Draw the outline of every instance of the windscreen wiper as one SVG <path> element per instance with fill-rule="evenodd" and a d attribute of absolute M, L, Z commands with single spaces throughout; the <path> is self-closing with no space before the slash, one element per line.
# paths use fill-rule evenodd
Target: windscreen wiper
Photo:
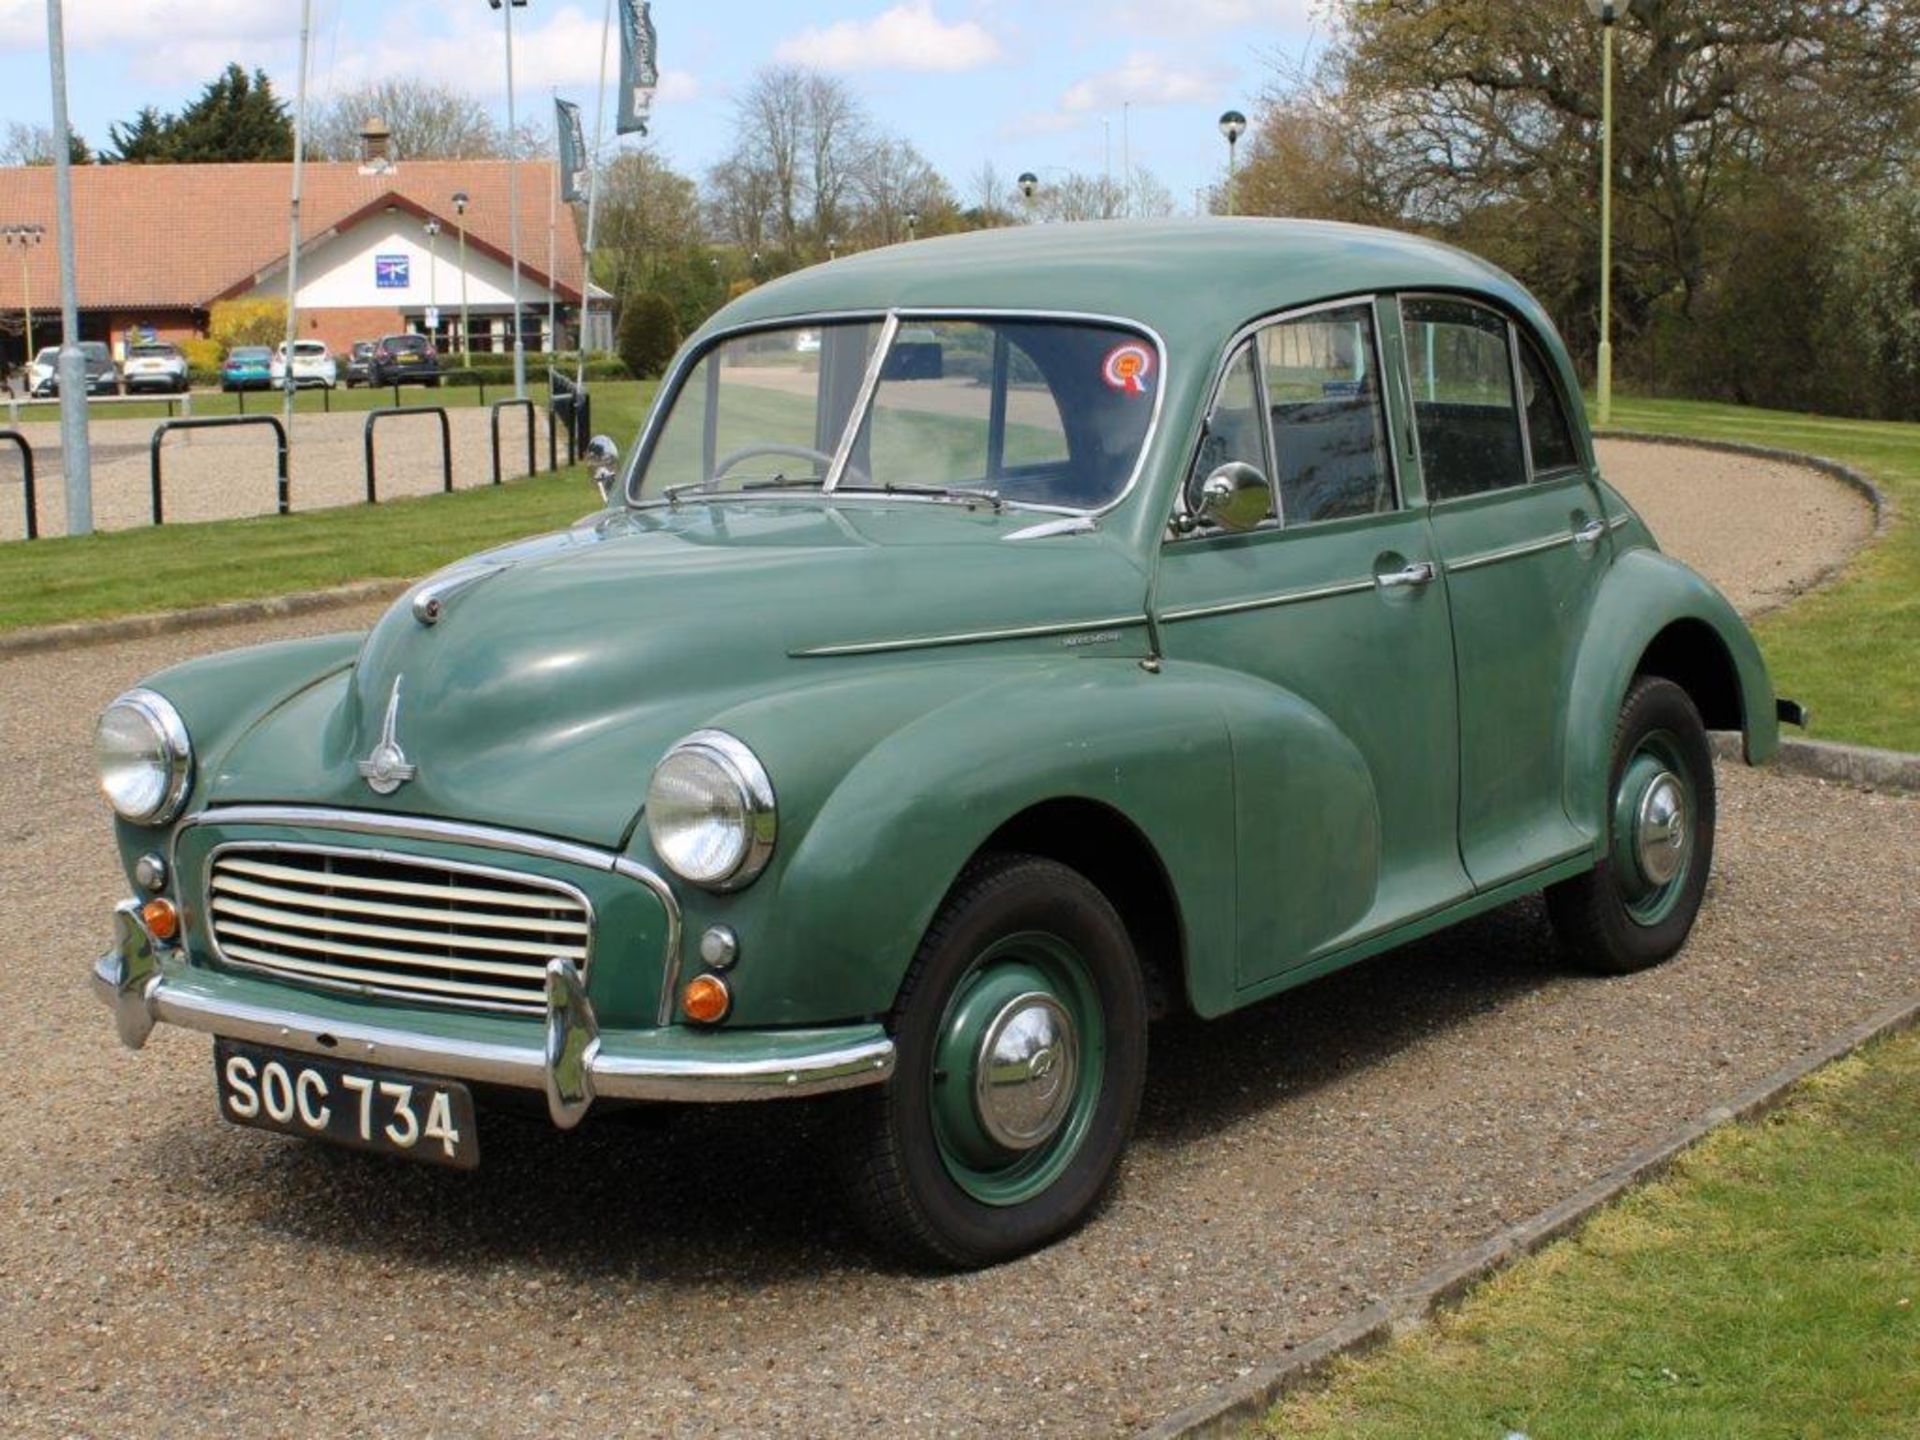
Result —
<path fill-rule="evenodd" d="M 1003 511 L 1006 503 L 998 491 L 976 487 L 896 485 L 890 482 L 880 488 L 887 494 L 911 494 L 956 499 L 968 502 L 989 504 L 995 511 Z"/>

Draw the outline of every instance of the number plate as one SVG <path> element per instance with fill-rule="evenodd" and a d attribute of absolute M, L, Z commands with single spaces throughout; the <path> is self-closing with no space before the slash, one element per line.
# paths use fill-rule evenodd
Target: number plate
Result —
<path fill-rule="evenodd" d="M 434 1164 L 471 1169 L 479 1164 L 479 1151 L 472 1099 L 466 1085 L 414 1074 L 342 1063 L 216 1038 L 215 1049 L 216 1083 L 222 1115 L 232 1123 L 338 1143 Z"/>

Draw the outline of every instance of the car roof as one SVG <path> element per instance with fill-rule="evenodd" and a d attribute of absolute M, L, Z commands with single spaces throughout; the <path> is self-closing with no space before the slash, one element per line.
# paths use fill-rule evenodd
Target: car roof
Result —
<path fill-rule="evenodd" d="M 1209 349 L 1250 318 L 1345 295 L 1412 289 L 1458 290 L 1494 297 L 1552 333 L 1550 323 L 1518 282 L 1487 262 L 1451 246 L 1405 233 L 1324 221 L 1213 217 L 1183 220 L 1096 222 L 1009 226 L 884 247 L 813 267 L 757 287 L 721 310 L 705 329 L 811 315 L 902 307 L 1073 312 L 1129 319 L 1155 329 L 1174 347 L 1200 342 Z"/>

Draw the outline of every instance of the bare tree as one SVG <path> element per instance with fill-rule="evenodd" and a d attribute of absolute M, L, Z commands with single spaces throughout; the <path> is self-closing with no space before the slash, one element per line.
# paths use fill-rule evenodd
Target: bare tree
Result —
<path fill-rule="evenodd" d="M 9 120 L 0 136 L 0 166 L 51 166 L 56 159 L 51 128 Z M 92 162 L 93 156 L 87 144 L 77 133 L 72 133 L 70 143 L 70 161 L 77 164 Z"/>
<path fill-rule="evenodd" d="M 950 221 L 957 208 L 947 183 L 912 145 L 896 137 L 884 136 L 870 145 L 854 188 L 859 208 L 857 231 L 864 244 L 885 245 L 909 238 L 909 228 L 917 235 L 932 234 L 951 227 Z M 916 218 L 913 228 L 906 224 L 909 214 Z"/>
<path fill-rule="evenodd" d="M 749 189 L 769 192 L 774 235 L 781 247 L 792 250 L 799 239 L 803 156 L 807 149 L 807 73 L 795 66 L 762 68 L 736 104 L 736 142 L 725 168 L 753 176 Z"/>
<path fill-rule="evenodd" d="M 602 170 L 599 180 L 596 252 L 598 279 L 617 295 L 659 288 L 653 273 L 665 262 L 702 243 L 699 201 L 693 181 L 669 167 L 651 147 L 624 150 Z"/>
<path fill-rule="evenodd" d="M 855 175 L 865 170 L 873 142 L 863 107 L 843 80 L 818 73 L 807 76 L 805 87 L 805 125 L 810 166 L 809 184 L 812 212 L 812 236 L 818 243 L 847 229 L 846 198 Z"/>
<path fill-rule="evenodd" d="M 502 129 L 478 100 L 441 82 L 388 77 L 337 94 L 320 108 L 314 120 L 309 143 L 316 158 L 339 160 L 358 159 L 361 130 L 370 119 L 380 119 L 392 133 L 392 154 L 398 159 L 468 159 L 504 155 L 506 147 Z M 530 154 L 525 142 L 545 132 L 524 126 L 521 154 Z"/>
<path fill-rule="evenodd" d="M 992 161 L 982 163 L 969 182 L 970 218 L 977 226 L 990 227 L 1015 223 L 1017 216 L 1012 194 Z"/>

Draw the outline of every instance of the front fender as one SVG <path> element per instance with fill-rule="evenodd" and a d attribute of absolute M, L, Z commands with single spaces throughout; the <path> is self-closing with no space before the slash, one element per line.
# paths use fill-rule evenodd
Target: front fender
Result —
<path fill-rule="evenodd" d="M 1133 661 L 1046 658 L 952 663 L 851 677 L 739 708 L 718 722 L 753 746 L 767 764 L 780 796 L 781 855 L 760 882 L 733 896 L 685 893 L 689 933 L 721 920 L 741 936 L 735 1017 L 742 1024 L 801 1024 L 878 1015 L 890 1008 L 907 965 L 955 877 L 996 830 L 1035 804 L 1064 799 L 1093 801 L 1123 816 L 1157 854 L 1178 906 L 1187 997 L 1201 1015 L 1232 1008 L 1241 954 L 1250 936 L 1264 946 L 1281 943 L 1266 895 L 1298 880 L 1291 911 L 1364 910 L 1375 869 L 1354 882 L 1305 862 L 1305 850 L 1323 851 L 1322 819 L 1344 815 L 1368 834 L 1376 816 L 1363 770 L 1342 739 L 1298 701 L 1250 678 L 1205 666 L 1172 664 L 1152 674 Z M 1261 896 L 1241 896 L 1241 861 L 1249 830 L 1294 855 L 1296 869 L 1262 865 Z M 1341 856 L 1372 856 L 1364 834 L 1333 848 Z M 1261 806 L 1236 805 L 1256 780 Z"/>
<path fill-rule="evenodd" d="M 1615 719 L 1642 658 L 1661 631 L 1679 621 L 1694 621 L 1707 627 L 1722 646 L 1737 681 L 1746 761 L 1755 766 L 1770 760 L 1778 748 L 1778 724 L 1771 681 L 1757 646 L 1743 621 L 1717 589 L 1685 565 L 1657 551 L 1638 547 L 1620 554 L 1601 583 L 1570 684 L 1564 801 L 1569 815 L 1582 829 L 1597 836 L 1605 833 L 1604 813 Z"/>
<path fill-rule="evenodd" d="M 210 780 L 226 753 L 258 721 L 310 686 L 350 665 L 364 638 L 361 632 L 348 632 L 247 647 L 204 657 L 165 669 L 141 682 L 163 696 L 177 708 L 186 726 L 194 754 L 193 780 L 183 813 L 192 813 L 206 804 Z M 164 827 L 138 827 L 116 819 L 116 835 L 125 863 L 154 846 Z"/>

